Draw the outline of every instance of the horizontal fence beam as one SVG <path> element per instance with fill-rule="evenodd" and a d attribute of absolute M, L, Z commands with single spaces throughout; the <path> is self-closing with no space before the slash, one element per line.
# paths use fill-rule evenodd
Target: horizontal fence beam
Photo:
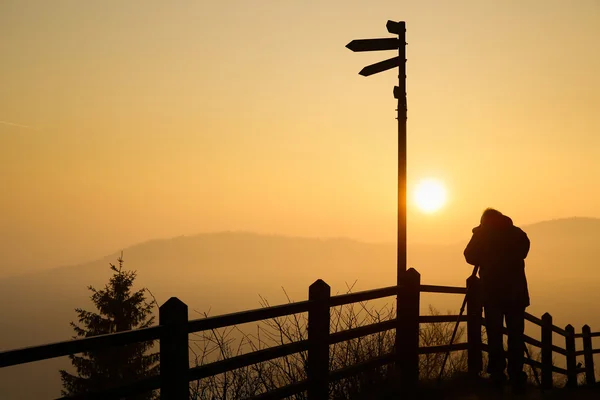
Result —
<path fill-rule="evenodd" d="M 341 331 L 329 335 L 329 344 L 335 344 L 341 342 L 358 338 L 392 329 L 396 328 L 396 319 L 391 319 L 393 320 L 384 321 L 364 326 Z"/>
<path fill-rule="evenodd" d="M 233 370 L 262 362 L 268 361 L 277 358 L 284 357 L 296 353 L 308 350 L 308 340 L 295 342 L 265 349 L 256 351 L 226 359 L 195 367 L 189 369 L 188 376 L 189 381 L 193 381 L 216 375 Z"/>
<path fill-rule="evenodd" d="M 600 337 L 600 332 L 594 332 L 590 334 L 590 336 L 591 338 L 596 337 Z M 576 338 L 583 338 L 583 333 L 578 333 L 573 336 Z"/>
<path fill-rule="evenodd" d="M 303 381 L 294 383 L 266 392 L 262 394 L 250 397 L 244 398 L 244 400 L 278 400 L 286 398 L 302 392 L 307 391 L 309 384 L 308 380 L 303 380 Z"/>
<path fill-rule="evenodd" d="M 542 342 L 529 336 L 525 334 L 524 335 L 524 341 L 527 343 L 539 348 L 542 348 Z M 565 349 L 555 345 L 552 345 L 552 351 L 560 354 L 565 356 L 568 354 L 566 350 Z M 508 335 L 508 331 L 506 327 L 502 327 L 503 334 L 504 334 Z M 583 355 L 583 351 L 577 352 L 574 353 L 577 355 Z M 577 354 L 580 353 L 582 354 Z"/>
<path fill-rule="evenodd" d="M 575 351 L 574 353 L 576 357 L 585 355 L 585 350 L 577 350 L 579 351 Z M 600 349 L 594 349 L 593 351 L 592 349 L 592 354 L 600 354 Z M 564 355 L 566 355 L 566 350 Z M 561 349 L 562 350 L 564 351 L 565 350 Z"/>
<path fill-rule="evenodd" d="M 420 285 L 420 292 L 435 293 L 458 294 L 466 294 L 467 292 L 466 287 L 441 286 L 437 285 Z"/>
<path fill-rule="evenodd" d="M 543 324 L 541 319 L 530 314 L 526 312 L 525 313 L 525 319 L 528 321 L 540 326 Z M 567 335 L 566 331 L 563 329 L 555 325 L 552 325 L 552 331 L 559 334 L 563 336 L 563 337 Z M 578 334 L 574 336 L 578 337 Z"/>
<path fill-rule="evenodd" d="M 390 286 L 382 288 L 363 291 L 333 296 L 330 297 L 330 306 L 334 307 L 354 303 L 387 297 L 391 296 L 395 296 L 398 294 L 399 288 L 398 286 Z"/>
<path fill-rule="evenodd" d="M 567 352 L 565 349 L 555 345 L 552 345 L 552 351 L 560 354 L 564 356 L 567 356 L 568 353 Z"/>
<path fill-rule="evenodd" d="M 390 353 L 374 357 L 365 361 L 331 372 L 329 376 L 331 381 L 333 381 L 349 377 L 370 369 L 388 364 L 394 361 L 394 353 Z M 418 350 L 418 354 L 425 354 L 440 353 L 448 351 L 458 351 L 467 350 L 469 344 L 465 343 L 457 343 L 459 344 L 436 346 L 420 347 Z"/>
<path fill-rule="evenodd" d="M 329 381 L 331 382 L 335 381 L 352 376 L 370 369 L 382 366 L 394 362 L 395 356 L 392 352 L 387 354 L 381 355 L 359 363 L 343 368 L 333 371 L 329 373 Z"/>
<path fill-rule="evenodd" d="M 419 347 L 418 354 L 424 354 L 441 353 L 458 351 L 467 350 L 468 348 L 468 343 L 458 343 L 450 345 L 443 345 L 433 346 Z"/>
<path fill-rule="evenodd" d="M 401 290 L 401 286 L 391 286 L 383 288 L 370 290 L 334 296 L 331 297 L 330 306 L 334 307 L 337 306 L 376 299 L 393 296 L 397 295 L 399 290 Z M 434 285 L 420 285 L 420 292 L 456 294 L 466 294 L 466 288 L 462 287 L 458 287 Z"/>
<path fill-rule="evenodd" d="M 527 312 L 525 312 L 525 320 L 526 320 L 540 326 L 542 326 L 543 323 L 541 319 L 532 315 Z"/>
<path fill-rule="evenodd" d="M 57 400 L 91 400 L 118 399 L 136 395 L 160 389 L 161 383 L 160 375 L 155 376 L 144 378 L 128 384 L 106 389 L 104 389 L 90 393 L 86 393 L 70 396 L 58 398 Z"/>
<path fill-rule="evenodd" d="M 523 362 L 526 364 L 539 369 L 542 369 L 543 364 L 540 362 L 536 360 L 533 360 L 528 358 L 524 358 Z M 565 369 L 565 373 L 566 375 L 566 371 Z"/>
<path fill-rule="evenodd" d="M 192 333 L 226 327 L 235 325 L 280 317 L 300 313 L 308 312 L 310 301 L 306 300 L 287 304 L 251 310 L 211 317 L 192 320 L 188 322 L 188 333 Z"/>
<path fill-rule="evenodd" d="M 542 368 L 542 363 L 538 361 L 529 359 L 530 358 L 524 358 L 524 363 L 533 367 L 540 369 Z M 556 366 L 552 364 L 552 371 L 563 375 L 567 375 L 567 370 Z"/>
<path fill-rule="evenodd" d="M 552 371 L 556 373 L 562 374 L 563 375 L 567 375 L 568 373 L 569 372 L 565 369 L 558 367 L 554 365 L 552 365 Z M 585 370 L 583 369 L 582 368 L 580 372 L 582 372 Z"/>
<path fill-rule="evenodd" d="M 14 350 L 5 351 L 0 353 L 0 368 L 21 364 L 49 359 L 79 353 L 93 351 L 113 346 L 120 346 L 140 342 L 158 340 L 160 337 L 161 326 L 152 327 L 90 337 L 79 339 L 23 348 Z"/>
<path fill-rule="evenodd" d="M 529 336 L 525 334 L 523 334 L 523 338 L 525 343 L 528 343 L 539 348 L 543 347 L 542 346 L 542 342 Z"/>
<path fill-rule="evenodd" d="M 333 344 L 385 331 L 394 329 L 396 325 L 396 319 L 390 319 L 392 320 L 383 321 L 359 327 L 341 331 L 330 334 L 330 339 L 329 344 Z M 459 317 L 458 315 L 433 315 L 429 316 L 419 316 L 419 323 L 453 323 L 457 321 L 466 322 L 468 317 L 465 315 Z"/>
<path fill-rule="evenodd" d="M 347 294 L 332 296 L 330 306 L 338 306 L 358 302 L 370 300 L 397 295 L 398 291 L 401 290 L 401 286 L 392 286 L 388 287 Z M 466 294 L 467 291 L 465 287 L 444 286 L 438 285 L 420 285 L 420 292 L 454 294 Z"/>
<path fill-rule="evenodd" d="M 568 336 L 567 335 L 567 332 L 563 329 L 555 325 L 552 325 L 552 331 L 561 335 L 564 337 Z"/>
<path fill-rule="evenodd" d="M 524 357 L 524 363 L 533 367 L 540 369 L 542 368 L 542 363 L 538 361 L 529 359 L 528 357 Z M 567 370 L 553 365 L 552 367 L 552 371 L 560 374 L 567 375 Z M 489 353 L 488 345 L 485 343 L 483 344 L 482 345 L 482 350 Z M 508 353 L 504 350 L 505 357 L 508 358 Z M 583 367 L 579 370 L 584 371 Z"/>

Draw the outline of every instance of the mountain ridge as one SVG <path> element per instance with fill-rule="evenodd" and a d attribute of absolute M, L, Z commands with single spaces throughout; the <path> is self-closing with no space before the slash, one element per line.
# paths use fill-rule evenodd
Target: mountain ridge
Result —
<path fill-rule="evenodd" d="M 126 246 L 121 249 L 100 257 L 83 262 L 46 268 L 41 270 L 36 270 L 0 277 L 0 281 L 12 278 L 20 277 L 33 276 L 44 272 L 75 268 L 102 261 L 115 260 L 122 250 L 125 255 L 129 251 L 158 244 L 180 240 L 192 240 L 196 239 L 225 237 L 273 239 L 278 240 L 291 240 L 325 244 L 330 243 L 344 243 L 358 245 L 381 246 L 385 247 L 397 245 L 394 241 L 366 241 L 344 236 L 330 237 L 318 237 L 270 233 L 264 233 L 245 230 L 221 230 L 223 231 L 202 232 L 189 235 L 183 235 L 161 238 L 150 239 Z M 580 216 L 574 216 L 545 220 L 523 225 L 515 224 L 526 231 L 533 229 L 536 230 L 550 227 L 554 229 L 565 228 L 564 224 L 585 223 L 597 224 L 600 228 L 600 218 Z M 430 244 L 421 242 L 413 243 L 408 247 L 419 248 L 427 247 L 446 248 L 453 248 L 459 245 L 464 245 L 468 239 L 468 233 L 466 239 L 460 242 L 437 244 Z"/>

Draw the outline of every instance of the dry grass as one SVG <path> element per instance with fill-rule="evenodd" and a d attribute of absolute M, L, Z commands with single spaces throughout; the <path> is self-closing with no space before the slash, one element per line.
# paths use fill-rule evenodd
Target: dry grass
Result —
<path fill-rule="evenodd" d="M 191 350 L 194 355 L 194 365 L 200 365 L 275 346 L 307 339 L 307 314 L 296 314 L 284 317 L 261 321 L 251 327 L 230 327 L 198 333 L 190 336 Z M 301 352 L 289 356 L 271 360 L 192 382 L 190 386 L 191 400 L 238 399 L 260 394 L 286 385 L 303 381 L 306 377 L 307 352 Z M 330 346 L 329 369 L 334 371 L 393 351 L 395 336 L 394 329 L 335 344 Z M 330 332 L 334 333 L 392 319 L 396 314 L 393 300 L 358 303 L 331 308 Z M 387 385 L 390 377 L 391 366 L 383 366 L 352 377 L 330 383 L 330 399 L 350 399 L 360 397 L 361 393 Z M 438 323 L 434 324 L 422 324 L 420 331 L 420 346 L 432 346 L 448 344 L 454 327 L 454 323 Z M 420 377 L 425 380 L 437 378 L 444 354 L 429 354 L 420 356 Z M 444 377 L 448 378 L 460 372 L 466 371 L 467 366 L 466 351 L 451 353 L 445 368 Z M 465 328 L 460 325 L 454 343 L 464 342 Z M 306 393 L 300 393 L 289 397 L 295 400 L 306 399 Z M 261 306 L 269 307 L 267 299 L 261 299 Z M 430 313 L 439 315 L 438 311 L 430 306 Z M 200 313 L 206 318 L 208 313 Z"/>

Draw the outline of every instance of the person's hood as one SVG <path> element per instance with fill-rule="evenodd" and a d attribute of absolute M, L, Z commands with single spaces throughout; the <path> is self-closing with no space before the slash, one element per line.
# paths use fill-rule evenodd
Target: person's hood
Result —
<path fill-rule="evenodd" d="M 487 222 L 486 220 L 486 225 L 488 225 L 493 228 L 506 228 L 511 227 L 513 226 L 513 222 L 511 218 L 505 215 L 500 215 L 498 216 L 492 216 Z"/>
<path fill-rule="evenodd" d="M 484 225 L 480 225 L 474 228 L 473 228 L 472 232 L 475 233 L 475 231 L 483 227 L 488 227 L 492 229 L 502 229 L 509 228 L 514 226 L 513 222 L 511 218 L 505 215 L 493 215 L 488 217 L 486 222 Z"/>

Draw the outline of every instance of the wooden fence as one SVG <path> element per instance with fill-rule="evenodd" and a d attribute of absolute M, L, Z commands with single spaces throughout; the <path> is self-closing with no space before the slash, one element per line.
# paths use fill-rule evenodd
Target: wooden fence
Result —
<path fill-rule="evenodd" d="M 67 399 L 102 399 L 121 398 L 143 392 L 159 389 L 163 400 L 184 400 L 189 398 L 189 386 L 191 382 L 240 368 L 305 351 L 307 352 L 306 379 L 251 398 L 256 399 L 278 399 L 306 391 L 310 400 L 328 398 L 329 383 L 384 365 L 393 364 L 398 374 L 402 391 L 407 394 L 416 390 L 419 376 L 419 355 L 467 350 L 468 373 L 475 375 L 482 371 L 482 352 L 488 349 L 482 341 L 483 318 L 479 278 L 472 277 L 467 280 L 469 291 L 466 315 L 461 316 L 460 321 L 467 323 L 467 342 L 448 345 L 419 347 L 419 324 L 424 323 L 450 323 L 458 321 L 458 315 L 420 315 L 420 293 L 448 293 L 466 295 L 468 288 L 428 285 L 421 285 L 419 272 L 411 268 L 401 278 L 400 285 L 348 294 L 331 296 L 329 285 L 319 279 L 309 287 L 309 300 L 282 305 L 188 321 L 188 306 L 175 297 L 171 298 L 159 308 L 159 326 L 7 351 L 0 353 L 0 368 L 84 352 L 96 351 L 106 347 L 158 340 L 160 349 L 160 375 L 97 392 L 62 398 Z M 260 350 L 195 367 L 189 367 L 188 334 L 285 316 L 308 312 L 307 339 Z M 584 326 L 581 333 L 576 333 L 570 324 L 563 329 L 553 325 L 551 316 L 547 313 L 540 319 L 526 313 L 525 318 L 541 328 L 541 341 L 525 335 L 525 342 L 541 349 L 541 361 L 525 359 L 526 363 L 541 370 L 542 386 L 547 389 L 552 388 L 552 372 L 567 375 L 569 387 L 576 387 L 578 374 L 585 373 L 587 384 L 595 384 L 593 355 L 600 353 L 600 349 L 592 349 L 592 337 L 600 337 L 600 333 L 591 333 L 589 326 Z M 397 295 L 397 318 L 330 334 L 330 308 L 338 306 Z M 396 330 L 394 351 L 342 369 L 329 371 L 329 345 L 389 330 Z M 566 357 L 566 369 L 553 366 L 552 359 L 554 352 Z M 553 331 L 565 338 L 564 348 L 554 344 L 552 340 Z M 583 339 L 583 350 L 576 351 L 575 341 L 579 338 Z M 584 368 L 577 366 L 576 356 L 584 356 Z"/>

